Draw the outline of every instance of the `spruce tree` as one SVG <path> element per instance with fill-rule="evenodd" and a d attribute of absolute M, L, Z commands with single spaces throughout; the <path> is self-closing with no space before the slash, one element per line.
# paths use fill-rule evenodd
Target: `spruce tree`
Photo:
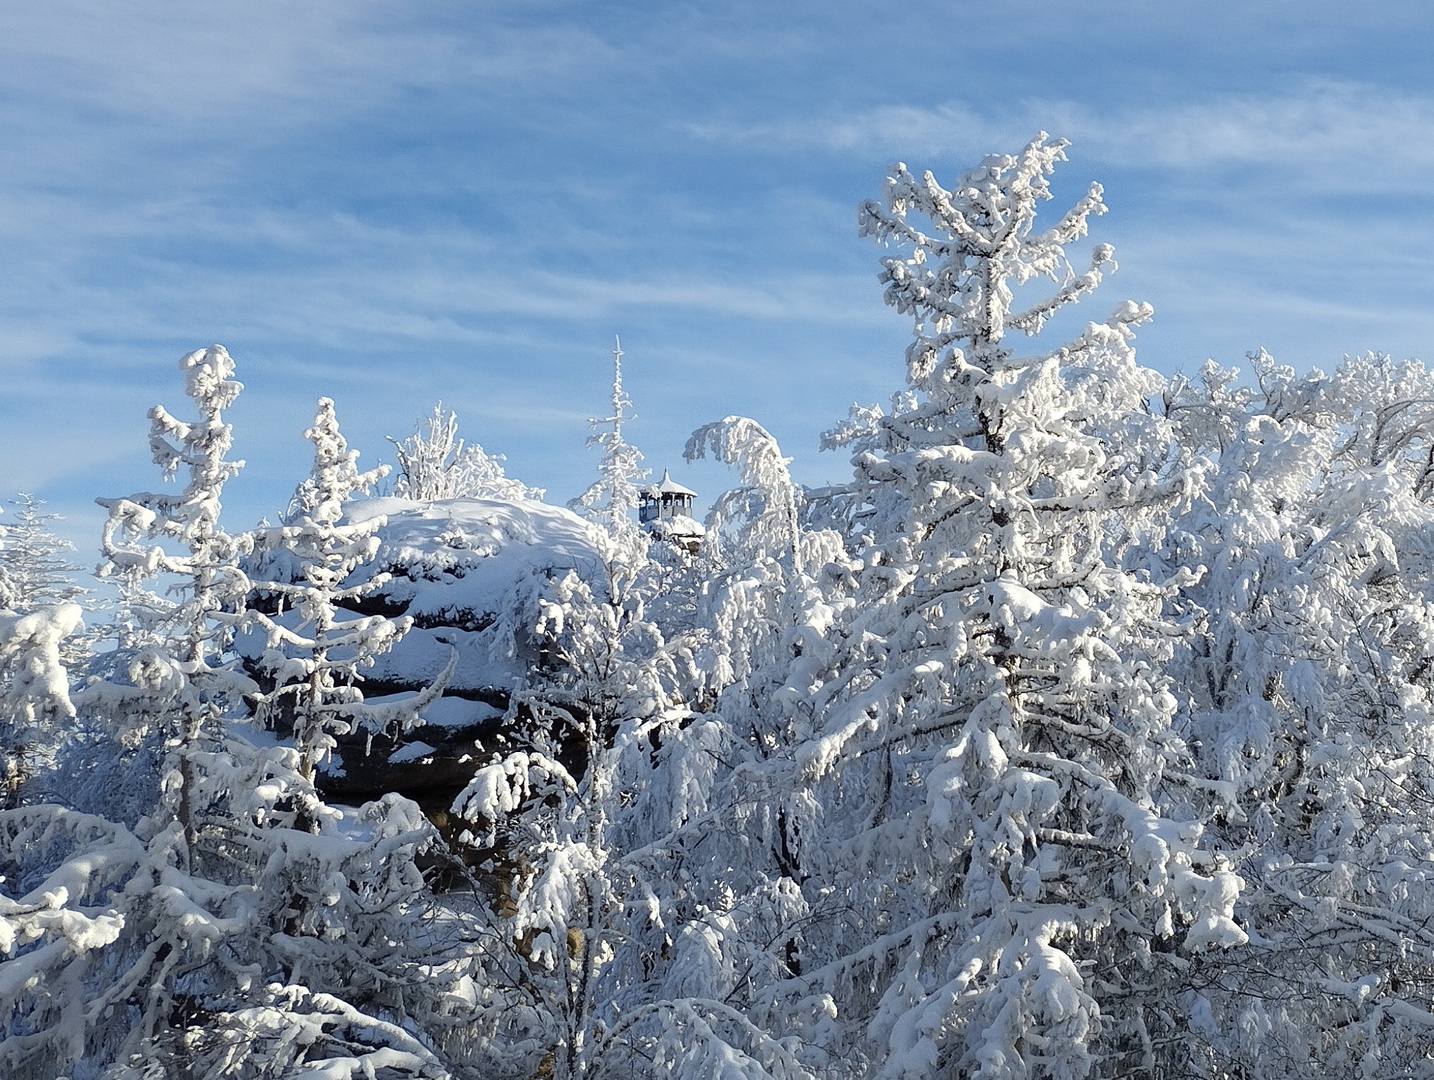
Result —
<path fill-rule="evenodd" d="M 312 473 L 295 491 L 284 525 L 256 530 L 254 572 L 271 578 L 254 584 L 261 593 L 278 600 L 277 612 L 251 611 L 246 620 L 263 631 L 267 644 L 255 667 L 273 686 L 257 699 L 269 727 L 281 716 L 288 718 L 299 755 L 299 772 L 305 783 L 313 783 L 317 767 L 336 745 L 335 738 L 363 727 L 371 734 L 397 734 L 439 695 L 456 659 L 456 652 L 441 678 L 412 700 L 383 705 L 365 704 L 359 684 L 361 670 L 394 645 L 412 626 L 412 618 L 391 619 L 382 615 L 357 616 L 341 609 L 380 589 L 390 578 L 381 573 L 351 586 L 345 583 L 355 569 L 378 555 L 378 532 L 387 520 L 380 515 L 357 524 L 343 523 L 346 501 L 369 490 L 389 471 L 386 465 L 362 472 L 357 469 L 358 452 L 349 449 L 340 431 L 332 399 L 320 398 L 314 423 L 304 434 L 315 445 Z M 300 827 L 314 830 L 316 803 L 301 814 Z"/>
<path fill-rule="evenodd" d="M 246 697 L 259 689 L 239 668 L 232 635 L 246 620 L 250 583 L 239 563 L 253 536 L 228 534 L 219 523 L 221 490 L 240 465 L 227 459 L 232 433 L 222 414 L 240 390 L 228 352 L 216 345 L 184 356 L 180 365 L 200 419 L 186 423 L 158 405 L 151 412 L 151 449 L 166 475 L 185 468 L 189 482 L 177 495 L 146 493 L 101 501 L 111 512 L 103 535 L 105 570 L 127 582 L 148 625 L 109 665 L 110 677 L 91 679 L 74 698 L 91 723 L 107 725 L 120 745 L 151 745 L 160 765 L 139 819 L 122 822 L 52 804 L 0 812 L 5 880 L 14 883 L 14 897 L 0 897 L 0 947 L 12 954 L 0 964 L 0 1000 L 5 1016 L 0 1061 L 6 1076 L 48 1078 L 73 1068 L 115 1080 L 153 1080 L 158 1077 L 295 1075 L 444 1077 L 449 1074 L 431 1045 L 444 1023 L 439 1002 L 460 971 L 448 966 L 442 940 L 417 941 L 412 927 L 429 902 L 414 856 L 433 841 L 433 831 L 413 804 L 393 795 L 349 812 L 322 806 L 303 772 L 301 751 L 249 736 Z"/>
<path fill-rule="evenodd" d="M 792 753 L 793 775 L 815 806 L 798 859 L 813 920 L 805 932 L 801 972 L 765 991 L 773 1016 L 806 1016 L 802 1031 L 833 1073 L 994 1077 L 1121 1075 L 1174 1065 L 1184 958 L 1246 940 L 1231 916 L 1241 881 L 1200 839 L 1210 800 L 1173 725 L 1177 701 L 1159 667 L 1176 632 L 1165 603 L 1183 579 L 1157 580 L 1126 563 L 1130 545 L 1198 487 L 1199 473 L 1180 455 L 1171 431 L 1145 409 L 1159 379 L 1136 364 L 1130 338 L 1151 309 L 1128 302 L 1062 346 L 1025 356 L 1012 348 L 1011 331 L 1035 336 L 1060 309 L 1090 294 L 1114 265 L 1110 247 L 1098 245 L 1085 271 L 1073 269 L 1064 251 L 1105 208 L 1097 184 L 1048 230 L 1035 231 L 1035 214 L 1066 144 L 1039 135 L 1019 155 L 990 157 L 948 187 L 896 165 L 884 202 L 860 208 L 861 231 L 903 251 L 882 259 L 887 302 L 915 319 L 905 390 L 890 415 L 871 410 L 842 436 L 856 442 L 847 518 L 860 524 L 848 541 L 859 565 L 819 684 L 802 668 L 811 736 Z M 1018 310 L 1013 288 L 1043 277 L 1055 283 L 1051 293 Z"/>

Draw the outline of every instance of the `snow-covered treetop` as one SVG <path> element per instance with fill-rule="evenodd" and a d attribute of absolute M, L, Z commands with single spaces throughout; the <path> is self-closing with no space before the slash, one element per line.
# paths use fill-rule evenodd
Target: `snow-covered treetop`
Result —
<path fill-rule="evenodd" d="M 634 418 L 631 400 L 623 389 L 621 359 L 624 354 L 619 339 L 615 336 L 613 352 L 613 374 L 611 416 L 588 420 L 593 432 L 587 439 L 587 447 L 598 446 L 604 451 L 598 467 L 599 479 L 568 505 L 613 533 L 637 530 L 630 516 L 639 502 L 637 483 L 648 475 L 648 470 L 641 468 L 642 453 L 623 439 L 622 425 Z"/>
<path fill-rule="evenodd" d="M 60 516 L 43 511 L 44 502 L 27 493 L 19 493 L 9 503 L 14 509 L 13 523 L 7 528 L 0 529 L 0 607 L 13 607 L 20 611 L 74 600 L 87 591 L 73 579 L 83 569 L 68 560 L 63 553 L 74 550 L 74 545 L 53 533 L 48 526 Z"/>
<path fill-rule="evenodd" d="M 173 476 L 181 465 L 189 467 L 192 482 L 186 493 L 216 489 L 243 468 L 243 461 L 228 462 L 222 458 L 232 444 L 232 427 L 222 421 L 222 411 L 230 406 L 242 390 L 243 384 L 233 379 L 234 362 L 223 346 L 215 345 L 206 349 L 193 351 L 180 359 L 179 367 L 185 378 L 185 392 L 194 402 L 203 419 L 198 423 L 186 423 L 175 418 L 161 405 L 154 406 L 149 413 L 152 424 L 150 443 L 153 459 L 167 477 Z M 185 504 L 193 507 L 195 525 L 211 529 L 218 516 L 218 504 L 204 500 Z"/>
<path fill-rule="evenodd" d="M 195 422 L 180 421 L 159 404 L 149 410 L 151 454 L 167 479 L 175 475 L 182 466 L 188 470 L 188 483 L 179 494 L 137 493 L 124 498 L 95 500 L 110 512 L 102 536 L 103 561 L 99 573 L 117 575 L 133 581 L 161 572 L 204 577 L 201 592 L 213 587 L 207 576 L 231 566 L 236 556 L 248 547 L 249 537 L 228 535 L 218 525 L 223 484 L 239 472 L 245 462 L 225 459 L 232 444 L 232 428 L 221 415 L 242 390 L 242 383 L 232 379 L 235 364 L 223 346 L 215 345 L 182 356 L 179 366 L 201 419 Z M 142 543 L 140 539 L 163 537 L 182 542 L 189 553 L 178 556 Z"/>
<path fill-rule="evenodd" d="M 440 401 L 426 420 L 420 420 L 413 434 L 402 440 L 390 439 L 396 449 L 400 473 L 395 489 L 397 497 L 418 500 L 448 499 L 461 497 L 541 500 L 544 490 L 530 487 L 506 476 L 502 467 L 503 455 L 488 455 L 477 442 L 467 443 L 457 436 L 458 425 L 456 415 L 452 410 L 445 411 Z"/>
<path fill-rule="evenodd" d="M 632 402 L 623 388 L 622 381 L 621 359 L 624 354 L 620 344 L 620 338 L 615 334 L 612 353 L 614 370 L 612 393 L 612 415 L 604 420 L 600 419 L 590 420 L 592 424 L 611 423 L 613 434 L 617 440 L 621 441 L 621 426 L 625 421 L 636 418 L 631 414 Z M 601 440 L 596 435 L 589 439 L 588 445 L 600 444 Z"/>
<path fill-rule="evenodd" d="M 967 447 L 999 451 L 1007 434 L 1031 419 L 1027 411 L 1086 374 L 1085 403 L 1070 402 L 1068 420 L 1081 420 L 1111 405 L 1102 398 L 1143 398 L 1159 387 L 1133 363 L 1133 328 L 1153 315 L 1150 305 L 1124 302 L 1103 322 L 1091 322 L 1076 339 L 1037 355 L 1017 357 L 1003 339 L 1008 328 L 1036 336 L 1053 313 L 1094 290 L 1115 265 L 1110 245 L 1096 245 L 1087 270 L 1078 273 L 1066 256 L 1065 245 L 1086 234 L 1088 218 L 1105 210 L 1097 183 L 1048 230 L 1034 232 L 1038 202 L 1051 198 L 1046 178 L 1064 157 L 1065 142 L 1039 134 L 1017 155 L 994 155 L 960 176 L 951 190 L 942 187 L 928 171 L 918 180 L 902 163 L 888 177 L 887 207 L 868 202 L 859 211 L 860 232 L 906 251 L 882 260 L 886 302 L 914 318 L 914 338 L 907 350 L 907 390 L 893 398 L 893 414 L 858 407 L 847 421 L 825 437 L 825 446 L 850 445 L 859 453 L 880 450 L 890 453 L 951 445 L 953 439 Z M 1014 311 L 1012 287 L 1039 277 L 1050 278 L 1056 289 L 1023 310 Z M 1108 393 L 1099 388 L 1114 378 Z"/>
<path fill-rule="evenodd" d="M 916 316 L 920 332 L 907 353 L 912 376 L 919 381 L 963 341 L 978 365 L 989 366 L 1008 327 L 1034 335 L 1057 309 L 1095 288 L 1114 250 L 1107 244 L 1095 247 L 1088 270 L 1077 274 L 1066 257 L 1063 245 L 1086 235 L 1088 216 L 1105 212 L 1100 184 L 1092 183 L 1086 195 L 1049 229 L 1032 236 L 1038 202 L 1051 198 L 1047 179 L 1069 143 L 1040 133 L 1017 155 L 993 155 L 959 176 L 950 191 L 939 184 L 929 170 L 917 179 L 902 162 L 892 167 L 887 183 L 887 208 L 869 200 L 858 210 L 861 234 L 913 246 L 910 258 L 890 257 L 883 260 L 887 302 Z M 1007 281 L 1022 284 L 1041 275 L 1058 284 L 1054 293 L 1021 312 L 1010 311 L 1013 295 Z M 918 229 L 907 217 L 913 211 L 930 220 L 931 233 Z"/>
<path fill-rule="evenodd" d="M 776 558 L 798 557 L 797 491 L 787 467 L 791 459 L 783 456 L 775 438 L 754 420 L 739 416 L 730 416 L 695 430 L 685 446 L 684 457 L 691 462 L 710 454 L 718 460 L 738 469 L 739 486 L 721 495 L 708 514 L 708 534 L 717 543 L 726 531 L 741 534 L 730 538 L 743 549 L 741 554 L 729 553 L 740 562 L 764 555 Z"/>
<path fill-rule="evenodd" d="M 358 450 L 349 450 L 346 441 L 340 433 L 333 400 L 323 396 L 317 401 L 318 411 L 313 425 L 303 433 L 314 444 L 315 456 L 312 474 L 300 483 L 291 499 L 284 519 L 287 524 L 305 517 L 317 523 L 332 525 L 342 518 L 344 502 L 358 494 L 369 492 L 374 485 L 391 471 L 386 463 L 362 472 L 357 469 Z"/>

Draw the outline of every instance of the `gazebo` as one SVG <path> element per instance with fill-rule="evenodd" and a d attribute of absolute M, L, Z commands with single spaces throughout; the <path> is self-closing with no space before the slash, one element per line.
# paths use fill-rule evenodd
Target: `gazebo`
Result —
<path fill-rule="evenodd" d="M 646 525 L 662 520 L 670 520 L 681 517 L 690 519 L 695 492 L 671 480 L 665 469 L 660 484 L 652 485 L 640 491 L 639 522 Z"/>
<path fill-rule="evenodd" d="M 691 516 L 696 493 L 672 480 L 665 469 L 661 482 L 639 491 L 639 522 L 654 537 L 668 541 L 689 553 L 696 553 L 706 532 L 703 526 Z"/>

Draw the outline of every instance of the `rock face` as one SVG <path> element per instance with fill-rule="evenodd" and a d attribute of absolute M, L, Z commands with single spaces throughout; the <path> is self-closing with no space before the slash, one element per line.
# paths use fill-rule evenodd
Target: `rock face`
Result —
<path fill-rule="evenodd" d="M 431 807 L 449 800 L 503 742 L 511 697 L 541 660 L 529 634 L 535 621 L 535 599 L 550 578 L 574 570 L 585 576 L 598 572 L 600 563 L 590 524 L 566 509 L 531 500 L 462 499 L 417 501 L 388 497 L 349 503 L 347 519 L 356 522 L 384 516 L 378 560 L 358 570 L 349 585 L 383 572 L 391 575 L 385 585 L 356 604 L 356 613 L 412 617 L 413 628 L 365 674 L 361 689 L 369 702 L 397 701 L 414 695 L 439 677 L 456 649 L 457 663 L 442 697 L 422 712 L 421 723 L 396 739 L 362 734 L 340 738 L 338 750 L 322 767 L 317 782 L 326 796 L 352 802 L 395 790 Z"/>
<path fill-rule="evenodd" d="M 472 700 L 446 695 L 424 712 L 421 723 L 396 739 L 378 734 L 371 739 L 364 735 L 339 737 L 339 748 L 321 767 L 316 782 L 325 796 L 343 802 L 366 801 L 392 791 L 406 795 L 425 805 L 444 805 L 471 780 L 474 771 L 503 745 L 509 691 L 494 689 L 489 696 L 497 701 Z"/>

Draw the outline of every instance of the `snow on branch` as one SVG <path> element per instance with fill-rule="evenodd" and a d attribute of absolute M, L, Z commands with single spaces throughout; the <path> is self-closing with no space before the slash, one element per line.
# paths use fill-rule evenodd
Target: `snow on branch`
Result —
<path fill-rule="evenodd" d="M 456 498 L 542 499 L 544 489 L 532 488 L 506 476 L 502 467 L 503 455 L 488 455 L 478 443 L 467 443 L 457 435 L 458 425 L 456 414 L 451 410 L 445 411 L 440 401 L 428 417 L 419 421 L 413 434 L 401 440 L 390 439 L 397 453 L 400 473 L 395 489 L 399 497 L 425 501 Z"/>

